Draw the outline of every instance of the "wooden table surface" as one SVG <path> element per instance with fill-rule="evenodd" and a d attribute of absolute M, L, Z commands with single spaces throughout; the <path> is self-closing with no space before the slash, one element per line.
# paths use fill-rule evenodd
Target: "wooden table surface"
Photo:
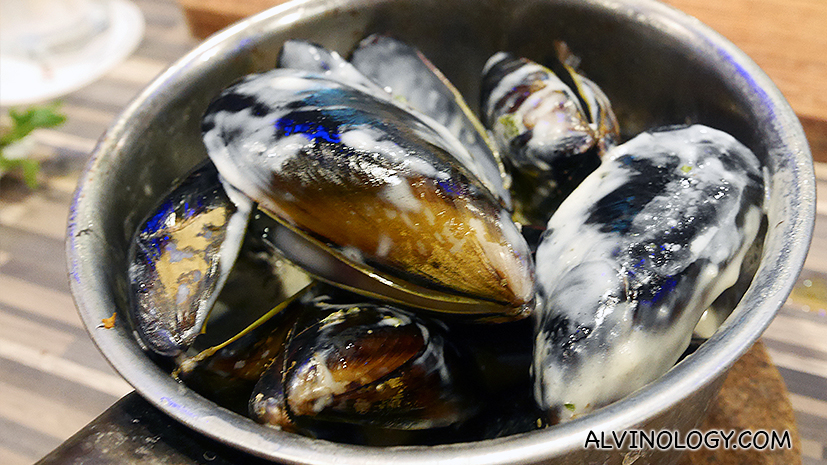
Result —
<path fill-rule="evenodd" d="M 64 255 L 64 236 L 69 206 L 78 177 L 96 141 L 118 112 L 156 75 L 198 43 L 190 33 L 181 7 L 172 0 L 134 0 L 145 15 L 147 29 L 142 43 L 131 57 L 98 81 L 62 99 L 68 122 L 58 129 L 37 131 L 34 136 L 44 168 L 40 187 L 31 192 L 15 177 L 4 177 L 0 183 L 0 463 L 12 465 L 30 463 L 47 453 L 131 390 L 99 354 L 83 328 L 69 292 Z M 816 164 L 820 200 L 815 235 L 804 270 L 792 295 L 762 339 L 788 389 L 800 436 L 804 465 L 827 465 L 827 337 L 827 206 L 827 165 Z M 757 42 L 792 40 L 772 53 L 805 48 L 789 37 L 794 28 L 784 25 L 780 38 L 754 36 Z M 788 3 L 824 12 L 825 0 L 798 1 Z M 802 120 L 821 124 L 821 115 L 811 115 L 800 105 Z M 712 12 L 726 13 L 728 7 L 721 1 Z M 813 13 L 802 16 L 801 28 L 812 19 Z M 815 76 L 823 88 L 827 72 Z M 710 2 L 682 0 L 686 5 Z M 817 158 L 827 161 L 814 144 Z M 815 106 L 827 110 L 822 99 Z M 817 41 L 825 36 L 819 29 Z M 826 59 L 821 47 L 821 61 Z"/>

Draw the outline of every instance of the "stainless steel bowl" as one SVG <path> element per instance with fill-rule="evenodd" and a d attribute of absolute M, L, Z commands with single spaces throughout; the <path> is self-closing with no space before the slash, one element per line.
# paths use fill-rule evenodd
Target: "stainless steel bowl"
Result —
<path fill-rule="evenodd" d="M 214 36 L 169 68 L 131 103 L 100 140 L 77 191 L 68 228 L 67 250 L 74 298 L 90 334 L 109 361 L 143 397 L 175 419 L 208 436 L 260 456 L 292 463 L 395 464 L 438 462 L 443 464 L 592 463 L 674 463 L 676 451 L 607 451 L 583 448 L 589 433 L 658 428 L 685 431 L 697 426 L 732 363 L 758 338 L 787 297 L 803 264 L 814 224 L 815 192 L 811 155 L 797 117 L 768 77 L 731 43 L 696 20 L 657 2 L 642 0 L 307 0 L 288 3 L 236 24 Z M 122 318 L 113 330 L 98 328 L 99 322 L 116 311 L 123 316 L 127 305 L 126 253 L 133 231 L 172 182 L 206 156 L 200 139 L 199 120 L 209 101 L 224 87 L 244 74 L 272 68 L 281 43 L 288 38 L 306 38 L 346 54 L 360 38 L 371 32 L 389 32 L 419 47 L 458 87 L 472 104 L 477 100 L 479 72 L 488 56 L 503 48 L 538 60 L 553 53 L 553 39 L 563 39 L 582 60 L 583 71 L 607 91 L 627 135 L 661 124 L 698 122 L 729 131 L 757 153 L 769 175 L 769 226 L 762 261 L 751 287 L 728 320 L 708 342 L 659 380 L 607 408 L 561 426 L 495 440 L 431 447 L 361 447 L 321 441 L 268 429 L 217 406 L 177 383 L 142 352 Z"/>

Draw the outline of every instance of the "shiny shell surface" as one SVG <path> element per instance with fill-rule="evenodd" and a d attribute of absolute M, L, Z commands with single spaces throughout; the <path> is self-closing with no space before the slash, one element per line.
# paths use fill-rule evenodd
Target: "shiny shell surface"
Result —
<path fill-rule="evenodd" d="M 489 59 L 483 72 L 481 104 L 486 126 L 490 129 L 513 181 L 513 193 L 516 212 L 520 221 L 536 225 L 545 224 L 556 208 L 600 163 L 601 157 L 619 138 L 618 125 L 607 97 L 597 85 L 562 63 L 557 63 L 559 74 L 533 61 L 500 51 Z"/>
<path fill-rule="evenodd" d="M 459 144 L 442 130 L 393 104 L 324 76 L 295 70 L 279 69 L 248 77 L 227 89 L 211 104 L 203 120 L 203 136 L 209 155 L 223 177 L 283 224 L 302 235 L 353 268 L 380 281 L 398 283 L 401 289 L 409 283 L 429 289 L 418 294 L 445 293 L 447 300 L 468 302 L 459 312 L 524 314 L 533 298 L 533 265 L 525 242 L 493 194 L 452 154 Z M 322 277 L 335 282 L 335 275 Z"/>
<path fill-rule="evenodd" d="M 446 426 L 468 418 L 478 410 L 479 390 L 472 388 L 477 380 L 467 360 L 463 364 L 457 351 L 445 341 L 445 329 L 441 324 L 419 318 L 412 313 L 391 306 L 370 302 L 342 303 L 352 299 L 334 298 L 322 294 L 303 304 L 304 315 L 316 315 L 316 321 L 305 327 L 298 327 L 287 343 L 283 356 L 277 358 L 257 384 L 250 401 L 250 411 L 259 421 L 283 428 L 292 428 L 294 422 L 307 425 L 308 420 L 338 421 L 397 429 L 420 429 Z"/>
<path fill-rule="evenodd" d="M 196 169 L 179 184 L 141 225 L 134 238 L 130 253 L 129 277 L 132 290 L 130 319 L 143 344 L 153 351 L 163 355 L 176 355 L 186 349 L 198 334 L 223 285 L 240 249 L 250 212 L 250 205 L 238 206 L 231 201 L 220 184 L 217 172 L 212 164 L 207 163 Z"/>

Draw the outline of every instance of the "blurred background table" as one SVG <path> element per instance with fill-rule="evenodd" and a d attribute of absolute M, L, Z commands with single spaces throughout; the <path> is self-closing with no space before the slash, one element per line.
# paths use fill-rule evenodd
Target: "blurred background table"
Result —
<path fill-rule="evenodd" d="M 65 227 L 76 182 L 96 141 L 122 108 L 155 76 L 197 44 L 200 38 L 236 19 L 277 2 L 261 0 L 238 2 L 227 0 L 134 0 L 146 19 L 146 33 L 136 52 L 126 61 L 89 86 L 62 98 L 67 123 L 58 128 L 34 132 L 37 154 L 44 164 L 38 189 L 29 190 L 17 176 L 6 176 L 0 182 L 0 464 L 29 464 L 51 451 L 131 390 L 99 354 L 83 328 L 70 295 L 64 260 Z M 827 36 L 822 32 L 827 22 L 827 2 L 820 0 L 744 0 L 725 2 L 702 0 L 669 0 L 672 4 L 698 17 L 737 44 L 761 66 L 779 86 L 801 118 L 815 155 L 820 202 L 814 239 L 805 268 L 792 295 L 764 336 L 762 341 L 786 385 L 801 440 L 802 461 L 806 465 L 827 465 L 827 214 L 827 93 L 822 92 L 827 80 Z M 741 463 L 756 463 L 745 454 Z"/>

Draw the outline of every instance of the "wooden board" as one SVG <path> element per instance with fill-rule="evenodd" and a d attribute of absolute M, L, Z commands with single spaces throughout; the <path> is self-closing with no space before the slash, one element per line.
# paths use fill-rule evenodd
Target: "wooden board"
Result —
<path fill-rule="evenodd" d="M 710 407 L 707 417 L 698 429 L 703 432 L 712 431 L 735 431 L 734 438 L 742 431 L 774 431 L 780 434 L 789 430 L 792 448 L 781 448 L 774 450 L 740 450 L 720 448 L 709 450 L 703 449 L 687 452 L 678 465 L 801 465 L 801 444 L 791 403 L 783 380 L 770 358 L 762 342 L 759 341 L 743 356 L 738 360 L 729 373 L 717 397 Z"/>
<path fill-rule="evenodd" d="M 664 0 L 664 2 L 695 17 L 726 37 L 753 59 L 768 75 L 778 87 L 800 118 L 816 161 L 827 162 L 827 92 L 823 89 L 827 81 L 827 4 L 825 0 L 731 0 L 723 1 L 701 0 Z"/>

